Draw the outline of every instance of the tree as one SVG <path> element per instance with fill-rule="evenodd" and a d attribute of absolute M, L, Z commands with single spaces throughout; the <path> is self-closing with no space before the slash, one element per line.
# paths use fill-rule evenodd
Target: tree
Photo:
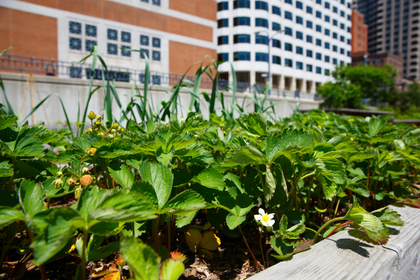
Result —
<path fill-rule="evenodd" d="M 357 66 L 346 66 L 342 65 L 337 67 L 333 74 L 336 80 L 327 83 L 318 88 L 317 93 L 326 98 L 322 106 L 333 108 L 361 108 L 362 99 L 367 98 L 372 104 L 378 102 L 391 102 L 395 99 L 396 91 L 394 80 L 396 73 L 391 66 L 386 66 L 383 68 L 378 67 L 361 65 Z"/>
<path fill-rule="evenodd" d="M 399 109 L 400 112 L 404 114 L 409 112 L 410 111 L 417 111 L 420 106 L 420 88 L 419 83 L 415 82 L 413 83 L 408 85 L 406 90 L 399 92 L 394 101 L 394 107 Z"/>

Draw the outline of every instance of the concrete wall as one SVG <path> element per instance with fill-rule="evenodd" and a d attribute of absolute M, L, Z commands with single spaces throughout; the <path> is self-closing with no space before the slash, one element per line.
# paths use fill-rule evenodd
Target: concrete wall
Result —
<path fill-rule="evenodd" d="M 73 122 L 77 122 L 78 101 L 83 112 L 88 97 L 88 91 L 89 81 L 85 80 L 71 79 L 34 75 L 33 93 L 35 105 L 49 94 L 54 93 L 59 94 L 62 99 L 69 118 Z M 15 111 L 19 111 L 23 99 L 24 101 L 23 106 L 20 113 L 23 118 L 31 111 L 31 102 L 30 85 L 27 74 L 7 73 L 0 73 L 3 80 L 7 96 Z M 54 125 L 60 122 L 65 123 L 65 117 L 59 99 L 55 96 L 51 96 L 43 105 L 44 108 L 39 108 L 35 113 L 36 122 L 43 121 L 48 125 Z M 281 98 L 272 96 L 272 102 L 285 101 L 276 105 L 275 109 L 278 116 L 283 118 L 291 115 L 298 102 L 300 103 L 300 109 L 314 109 L 319 107 L 320 101 L 316 101 L 312 99 L 296 98 Z M 93 94 L 89 106 L 89 111 L 93 111 L 96 113 L 103 113 L 104 97 L 104 89 L 101 88 Z M 121 102 L 124 107 L 129 103 L 131 94 L 131 83 L 116 82 L 115 85 Z M 152 89 L 154 107 L 156 112 L 159 107 L 162 100 L 168 100 L 170 96 L 167 92 L 167 88 L 157 86 L 153 84 Z M 245 112 L 252 112 L 254 109 L 252 101 L 249 97 L 249 93 L 237 93 L 237 103 L 241 105 L 245 97 Z M 186 91 L 182 91 L 180 101 L 183 108 L 188 108 L 190 101 L 190 94 Z M 203 115 L 208 119 L 208 106 L 203 97 L 201 107 Z M 120 115 L 120 111 L 116 102 L 114 100 L 113 105 L 113 114 L 118 120 Z M 231 100 L 231 93 L 225 92 L 226 103 Z M 102 81 L 94 80 L 94 87 L 102 85 Z M 138 84 L 141 94 L 143 94 L 143 84 Z M 185 117 L 187 110 L 180 107 L 181 112 Z M 216 107 L 219 113 L 222 107 L 219 102 Z M 1 93 L 0 100 L 4 105 L 4 97 Z M 24 93 L 26 90 L 26 97 L 24 100 Z M 33 120 L 29 117 L 29 124 Z M 270 105 L 267 101 L 266 106 Z"/>

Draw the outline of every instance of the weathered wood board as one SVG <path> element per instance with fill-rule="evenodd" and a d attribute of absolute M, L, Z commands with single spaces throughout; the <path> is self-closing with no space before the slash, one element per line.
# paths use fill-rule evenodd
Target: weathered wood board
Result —
<path fill-rule="evenodd" d="M 388 226 L 391 236 L 387 244 L 382 246 L 374 245 L 363 240 L 363 234 L 359 231 L 352 229 L 346 229 L 318 243 L 308 251 L 295 255 L 291 260 L 282 262 L 263 271 L 247 279 L 254 280 L 288 279 L 293 280 L 320 279 L 324 280 L 333 279 L 361 279 L 366 280 L 371 279 L 420 280 L 420 209 L 396 204 L 389 207 L 398 212 L 405 224 L 401 227 L 394 227 Z"/>

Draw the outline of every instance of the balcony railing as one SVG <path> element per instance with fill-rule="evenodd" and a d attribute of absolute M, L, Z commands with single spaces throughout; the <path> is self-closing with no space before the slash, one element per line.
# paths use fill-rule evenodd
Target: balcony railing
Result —
<path fill-rule="evenodd" d="M 108 72 L 100 66 L 92 72 L 91 68 L 91 64 L 85 63 L 74 63 L 56 60 L 6 54 L 0 57 L 0 69 L 16 72 L 25 73 L 32 73 L 41 75 L 56 76 L 64 78 L 82 79 L 90 79 L 92 74 L 94 80 L 102 80 L 102 75 L 105 80 L 109 79 L 121 82 L 126 82 L 135 81 L 141 83 L 145 83 L 145 75 L 144 70 L 140 70 L 111 66 L 107 66 Z M 182 79 L 182 75 L 178 74 L 150 71 L 149 80 L 149 85 L 160 85 L 171 86 L 175 85 Z M 312 99 L 316 99 L 316 95 L 298 91 L 291 91 L 284 89 L 272 88 L 271 92 L 271 96 Z M 237 92 L 252 92 L 253 90 L 250 83 L 242 82 L 237 82 Z M 212 89 L 212 80 L 206 77 L 202 77 L 200 87 L 208 89 Z M 218 80 L 218 90 L 229 90 L 229 81 L 225 80 Z M 195 81 L 195 77 L 190 75 L 186 75 L 183 80 Z M 257 86 L 257 92 L 261 94 L 261 90 Z"/>

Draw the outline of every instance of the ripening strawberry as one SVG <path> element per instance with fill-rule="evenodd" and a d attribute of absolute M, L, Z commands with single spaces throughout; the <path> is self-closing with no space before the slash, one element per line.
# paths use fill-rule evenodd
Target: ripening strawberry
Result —
<path fill-rule="evenodd" d="M 86 187 L 92 184 L 93 180 L 93 177 L 90 175 L 85 175 L 80 178 L 80 183 L 82 187 Z"/>

